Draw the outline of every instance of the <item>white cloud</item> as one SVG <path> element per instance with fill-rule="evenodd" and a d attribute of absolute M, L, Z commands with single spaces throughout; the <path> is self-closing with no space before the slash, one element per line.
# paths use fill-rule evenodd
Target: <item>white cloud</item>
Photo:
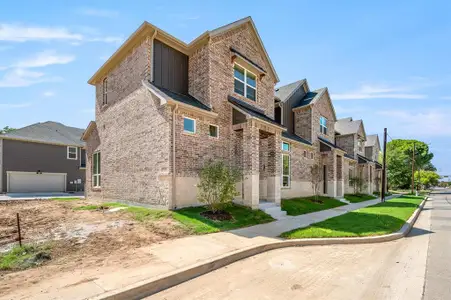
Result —
<path fill-rule="evenodd" d="M 4 104 L 0 103 L 0 109 L 10 109 L 19 108 L 23 108 L 31 106 L 31 103 L 29 102 L 25 102 L 27 103 L 22 103 L 8 104 Z"/>
<path fill-rule="evenodd" d="M 77 33 L 73 32 L 66 28 L 62 27 L 49 27 L 29 26 L 21 24 L 8 24 L 4 23 L 0 25 L 0 41 L 18 42 L 39 41 L 67 41 L 74 45 L 79 45 L 83 42 L 94 42 L 117 43 L 123 40 L 123 38 L 111 36 L 105 37 L 99 36 L 100 34 L 87 33 L 85 34 Z M 91 27 L 91 32 L 95 32 L 94 31 Z"/>
<path fill-rule="evenodd" d="M 428 95 L 424 93 L 424 89 L 440 85 L 444 83 L 443 81 L 433 81 L 421 76 L 410 76 L 406 82 L 399 84 L 390 83 L 392 84 L 385 83 L 381 84 L 373 84 L 363 83 L 356 89 L 341 93 L 335 93 L 331 95 L 333 100 L 353 100 L 376 99 L 423 99 L 428 98 Z"/>
<path fill-rule="evenodd" d="M 340 93 L 332 94 L 331 96 L 333 100 L 352 100 L 375 99 L 422 99 L 427 98 L 427 95 L 420 93 L 415 93 L 411 92 L 416 88 L 405 86 L 398 86 L 376 85 L 370 85 L 366 84 L 361 86 L 359 89 L 344 93 Z"/>
<path fill-rule="evenodd" d="M 379 122 L 384 123 L 394 135 L 401 136 L 408 136 L 413 137 L 418 136 L 422 137 L 443 136 L 451 136 L 451 122 L 449 122 L 449 115 L 447 112 L 449 108 L 440 109 L 436 108 L 432 109 L 419 111 L 395 110 L 388 110 L 380 111 L 375 114 L 379 116 Z"/>
<path fill-rule="evenodd" d="M 44 67 L 49 65 L 62 64 L 66 64 L 71 62 L 76 58 L 71 55 L 59 55 L 54 51 L 44 51 L 36 54 L 35 56 L 12 65 L 12 67 L 17 68 L 29 68 Z"/>
<path fill-rule="evenodd" d="M 11 41 L 15 42 L 36 41 L 61 40 L 82 40 L 83 36 L 79 34 L 73 33 L 65 28 L 55 27 L 39 27 L 27 26 L 16 24 L 0 24 L 0 41 Z"/>
<path fill-rule="evenodd" d="M 43 93 L 42 96 L 47 97 L 51 97 L 55 96 L 55 92 L 53 91 L 47 91 Z"/>
<path fill-rule="evenodd" d="M 26 69 L 15 68 L 10 70 L 4 74 L 4 76 L 0 78 L 0 87 L 24 87 L 39 83 L 46 82 L 50 82 L 62 80 L 58 77 L 49 77 L 45 75 L 45 73 L 26 70 Z"/>
<path fill-rule="evenodd" d="M 121 37 L 108 36 L 106 37 L 96 37 L 87 39 L 88 42 L 99 42 L 112 43 L 116 43 L 118 44 L 123 42 L 125 40 Z"/>
<path fill-rule="evenodd" d="M 91 16 L 100 17 L 113 18 L 118 16 L 120 14 L 116 11 L 100 9 L 86 8 L 84 8 L 79 10 L 79 13 L 84 15 Z"/>

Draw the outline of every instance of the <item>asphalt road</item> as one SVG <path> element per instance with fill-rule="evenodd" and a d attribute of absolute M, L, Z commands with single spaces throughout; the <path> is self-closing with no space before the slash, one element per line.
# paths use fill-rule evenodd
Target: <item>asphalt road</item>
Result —
<path fill-rule="evenodd" d="M 280 249 L 264 253 L 235 263 L 161 292 L 147 299 L 191 299 L 332 299 L 336 300 L 365 299 L 451 299 L 451 190 L 449 195 L 443 194 L 433 195 L 433 200 L 428 202 L 408 237 L 400 240 L 380 244 L 315 246 Z"/>

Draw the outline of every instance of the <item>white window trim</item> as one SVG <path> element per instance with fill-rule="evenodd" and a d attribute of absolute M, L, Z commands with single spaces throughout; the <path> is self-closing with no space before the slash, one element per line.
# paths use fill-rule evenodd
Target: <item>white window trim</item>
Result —
<path fill-rule="evenodd" d="M 243 69 L 244 71 L 244 75 L 245 81 L 247 77 L 246 76 L 248 72 L 255 76 L 256 87 L 253 87 L 246 82 L 234 76 L 234 79 L 239 81 L 243 83 L 244 85 L 244 95 L 242 95 L 242 96 L 251 101 L 253 101 L 257 102 L 257 82 L 258 76 L 254 73 L 250 71 L 241 65 L 237 63 L 235 63 L 234 66 L 236 65 Z M 247 87 L 248 85 L 251 89 L 255 89 L 255 99 L 253 100 L 247 97 Z"/>
<path fill-rule="evenodd" d="M 185 131 L 184 125 L 184 121 L 182 125 L 183 127 L 183 131 L 184 133 L 192 135 L 196 133 L 196 119 L 194 119 L 189 117 L 183 116 L 183 119 L 188 119 L 194 121 L 194 130 L 193 132 L 186 130 Z"/>
<path fill-rule="evenodd" d="M 291 150 L 291 144 L 288 142 L 286 142 L 282 141 L 281 146 L 281 148 L 282 152 L 289 153 Z M 288 145 L 288 151 L 283 149 L 283 145 L 286 144 Z"/>
<path fill-rule="evenodd" d="M 324 116 L 320 116 L 320 132 L 325 135 L 327 135 L 327 129 L 328 131 L 327 123 L 328 119 L 325 117 Z M 321 121 L 323 118 L 325 121 L 325 125 L 322 124 Z M 324 128 L 325 130 L 322 129 Z"/>
<path fill-rule="evenodd" d="M 282 153 L 281 160 L 281 188 L 283 189 L 287 189 L 291 188 L 291 154 L 285 151 Z M 289 175 L 284 175 L 283 172 L 283 159 L 284 155 L 288 156 L 289 162 Z M 288 186 L 284 186 L 283 183 L 283 179 L 284 177 L 288 177 Z"/>
<path fill-rule="evenodd" d="M 78 147 L 72 146 L 67 146 L 67 159 L 70 160 L 78 160 Z M 70 150 L 71 148 L 75 148 L 76 149 L 75 154 L 75 158 L 70 158 L 69 153 L 70 155 Z"/>
<path fill-rule="evenodd" d="M 216 136 L 211 136 L 210 134 L 210 127 L 209 129 L 209 130 L 208 134 L 210 138 L 219 139 L 219 126 L 215 124 L 209 124 L 209 127 L 211 126 L 216 127 L 217 131 L 217 136 L 215 137 Z"/>
<path fill-rule="evenodd" d="M 94 173 L 94 163 L 95 155 L 101 152 L 99 151 L 94 153 L 93 152 L 92 159 L 92 183 L 91 183 L 93 188 L 101 188 L 101 185 L 94 185 L 94 177 L 96 177 L 96 176 L 101 179 L 101 173 Z M 98 164 L 100 164 L 100 160 L 98 160 Z M 97 178 L 97 183 L 99 183 L 99 181 Z M 99 157 L 98 155 L 97 157 Z"/>

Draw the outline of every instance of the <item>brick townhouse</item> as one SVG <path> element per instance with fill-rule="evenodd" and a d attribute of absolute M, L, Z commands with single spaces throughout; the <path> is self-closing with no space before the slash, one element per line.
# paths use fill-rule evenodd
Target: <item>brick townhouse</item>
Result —
<path fill-rule="evenodd" d="M 345 191 L 346 165 L 357 163 L 354 157 L 346 154 L 346 149 L 336 145 L 335 112 L 327 88 L 310 91 L 306 79 L 274 90 L 279 79 L 251 18 L 249 17 L 204 33 L 188 44 L 145 21 L 88 81 L 96 89 L 95 118 L 82 135 L 87 144 L 86 196 L 92 198 L 127 201 L 171 209 L 196 205 L 198 173 L 206 161 L 220 159 L 243 170 L 243 177 L 237 188 L 240 194 L 235 201 L 257 209 L 262 199 L 280 206 L 280 199 L 313 194 L 310 167 L 316 164 L 321 166 L 321 193 L 336 197 L 342 196 Z"/>

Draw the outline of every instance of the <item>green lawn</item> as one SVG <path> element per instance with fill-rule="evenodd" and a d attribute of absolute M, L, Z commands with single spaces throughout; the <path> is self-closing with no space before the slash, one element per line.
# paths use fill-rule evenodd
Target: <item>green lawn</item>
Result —
<path fill-rule="evenodd" d="M 174 211 L 153 209 L 135 206 L 130 206 L 120 203 L 111 202 L 97 205 L 89 205 L 76 207 L 74 210 L 96 210 L 105 207 L 111 208 L 116 207 L 126 207 L 125 211 L 131 213 L 134 219 L 142 222 L 162 219 L 167 218 L 171 218 L 177 221 L 190 232 L 196 234 L 202 234 L 234 229 L 275 221 L 272 217 L 260 210 L 253 210 L 243 206 L 233 205 L 225 209 L 232 215 L 232 219 L 227 221 L 217 221 L 206 218 L 201 215 L 201 213 L 208 210 L 204 207 L 195 207 L 185 208 Z"/>
<path fill-rule="evenodd" d="M 47 260 L 51 259 L 49 252 L 51 247 L 49 244 L 37 246 L 38 245 L 30 245 L 16 246 L 11 250 L 4 253 L 0 254 L 0 270 L 19 270 L 37 266 L 46 261 Z"/>
<path fill-rule="evenodd" d="M 281 206 L 283 210 L 287 211 L 287 214 L 293 216 L 324 210 L 346 205 L 346 204 L 336 199 L 328 197 L 318 196 L 318 200 L 323 203 L 314 202 L 315 199 L 313 195 L 309 197 L 286 199 L 282 200 Z"/>
<path fill-rule="evenodd" d="M 362 194 L 345 194 L 344 197 L 347 200 L 352 203 L 356 203 L 371 200 L 376 199 L 378 198 L 372 195 Z"/>
<path fill-rule="evenodd" d="M 272 217 L 260 210 L 253 210 L 247 207 L 236 205 L 235 204 L 225 209 L 233 216 L 232 220 L 226 221 L 216 221 L 202 217 L 201 213 L 208 210 L 204 207 L 197 207 L 185 208 L 174 211 L 172 217 L 187 227 L 192 233 L 201 234 L 223 231 L 271 222 L 275 220 Z"/>
<path fill-rule="evenodd" d="M 50 200 L 61 201 L 71 201 L 82 200 L 82 199 L 78 197 L 74 197 L 60 198 L 56 197 L 58 198 L 50 198 Z"/>
<path fill-rule="evenodd" d="M 303 238 L 343 237 L 357 237 L 382 235 L 394 232 L 400 229 L 408 218 L 409 218 L 424 198 L 412 196 L 403 196 L 388 201 L 364 208 L 336 217 L 320 222 L 305 228 L 296 229 L 282 234 L 281 236 L 288 239 Z"/>

